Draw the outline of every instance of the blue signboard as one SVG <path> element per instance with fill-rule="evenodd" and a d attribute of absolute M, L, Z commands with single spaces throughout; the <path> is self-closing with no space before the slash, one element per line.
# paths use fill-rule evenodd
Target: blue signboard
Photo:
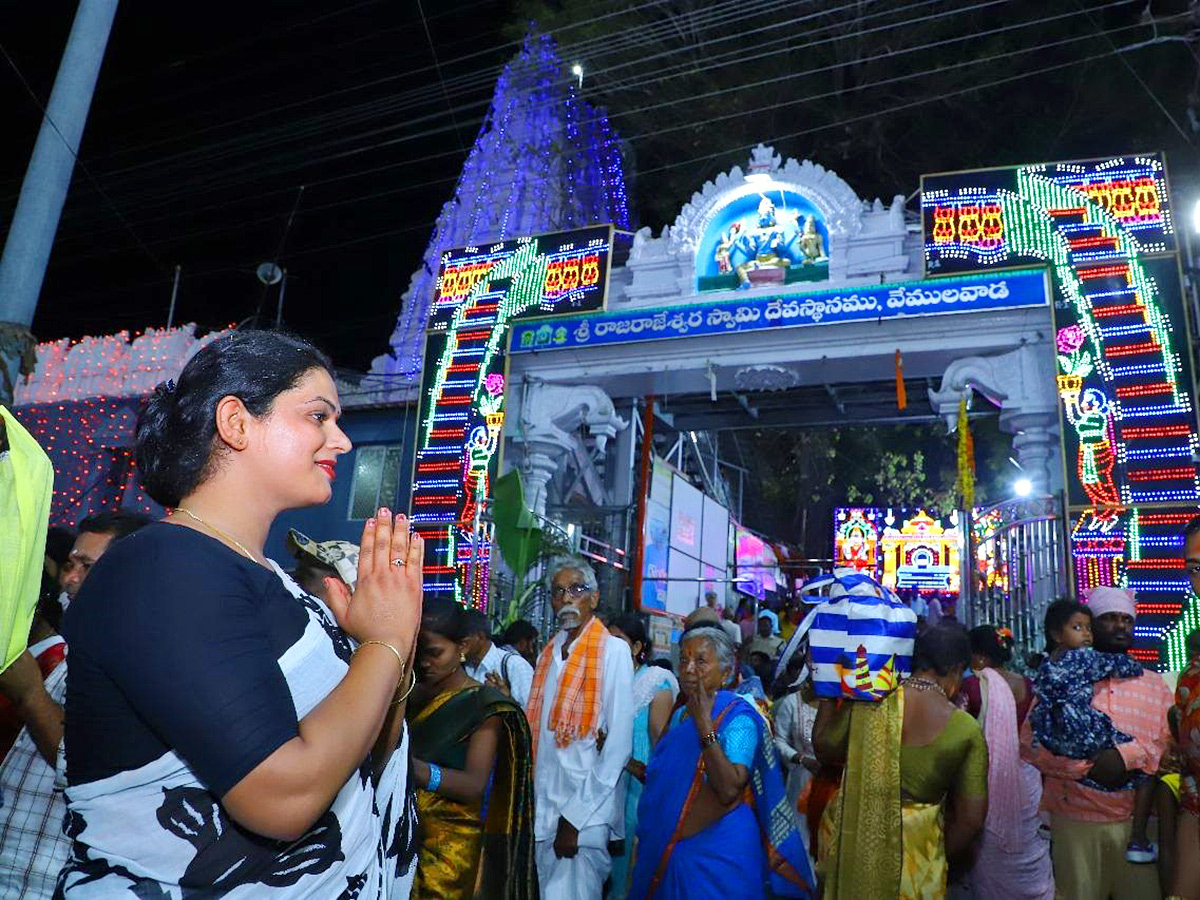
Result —
<path fill-rule="evenodd" d="M 1042 306 L 1048 305 L 1049 295 L 1044 270 L 1020 270 L 976 276 L 933 279 L 893 284 L 845 287 L 837 289 L 663 308 L 557 318 L 552 321 L 530 321 L 513 324 L 510 353 L 609 345 L 835 323 Z"/>

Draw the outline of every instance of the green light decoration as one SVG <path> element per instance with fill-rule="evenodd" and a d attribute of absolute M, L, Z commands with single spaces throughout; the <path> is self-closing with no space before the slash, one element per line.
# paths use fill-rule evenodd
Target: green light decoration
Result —
<path fill-rule="evenodd" d="M 923 181 L 927 266 L 931 272 L 975 271 L 1040 259 L 1049 265 L 1059 295 L 1055 304 L 1057 364 L 1064 455 L 1073 465 L 1067 493 L 1073 521 L 1071 539 L 1078 593 L 1098 584 L 1118 584 L 1139 591 L 1139 618 L 1133 655 L 1144 662 L 1179 668 L 1185 637 L 1196 625 L 1200 610 L 1181 576 L 1179 529 L 1196 511 L 1200 488 L 1193 456 L 1198 444 L 1190 365 L 1182 336 L 1184 324 L 1175 241 L 1161 156 L 1142 156 L 925 177 Z"/>
<path fill-rule="evenodd" d="M 486 608 L 491 556 L 491 532 L 481 516 L 495 473 L 505 415 L 505 360 L 510 326 L 518 317 L 602 308 L 606 293 L 608 261 L 614 239 L 612 226 L 605 225 L 497 243 L 487 247 L 467 247 L 443 253 L 435 310 L 427 337 L 412 498 L 412 522 L 426 540 L 425 590 L 476 608 Z"/>
<path fill-rule="evenodd" d="M 1187 667 L 1189 660 L 1186 644 L 1188 636 L 1200 627 L 1200 598 L 1193 594 L 1188 599 L 1175 625 L 1164 632 L 1162 639 L 1169 671 L 1180 671 Z"/>

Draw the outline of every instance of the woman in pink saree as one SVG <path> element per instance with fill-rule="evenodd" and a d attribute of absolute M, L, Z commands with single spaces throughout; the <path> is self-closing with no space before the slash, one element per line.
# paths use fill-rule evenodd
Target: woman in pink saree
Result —
<path fill-rule="evenodd" d="M 989 756 L 988 792 L 989 804 L 983 834 L 970 880 L 976 900 L 1054 900 L 1055 890 L 1048 839 L 1039 833 L 1039 809 L 1042 791 L 1041 773 L 1019 757 L 1019 728 L 1033 698 L 1029 680 L 1001 668 L 1011 657 L 1011 636 L 992 626 L 981 626 L 970 631 L 974 684 L 963 683 L 968 709 L 982 723 Z"/>

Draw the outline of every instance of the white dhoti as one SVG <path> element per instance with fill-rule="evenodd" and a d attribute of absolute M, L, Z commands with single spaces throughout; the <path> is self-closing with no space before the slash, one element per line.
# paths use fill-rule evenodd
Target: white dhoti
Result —
<path fill-rule="evenodd" d="M 553 840 L 535 842 L 535 860 L 538 874 L 540 893 L 543 900 L 598 900 L 602 897 L 603 886 L 612 869 L 612 862 L 607 847 L 609 828 L 605 826 L 592 826 L 579 831 L 579 850 L 574 857 L 560 859 L 555 854 Z"/>
<path fill-rule="evenodd" d="M 607 848 L 619 816 L 623 827 L 625 797 L 621 776 L 632 751 L 633 719 L 633 667 L 628 645 L 604 631 L 600 701 L 595 731 L 558 747 L 554 730 L 549 727 L 549 718 L 566 663 L 561 652 L 567 633 L 560 631 L 542 652 L 535 681 L 544 677 L 544 700 L 538 713 L 531 699 L 530 716 L 540 729 L 536 752 L 534 830 L 536 864 L 542 900 L 599 900 L 613 864 Z M 578 829 L 578 853 L 570 859 L 559 859 L 554 853 L 554 842 L 561 819 Z M 577 650 L 571 646 L 567 659 Z"/>

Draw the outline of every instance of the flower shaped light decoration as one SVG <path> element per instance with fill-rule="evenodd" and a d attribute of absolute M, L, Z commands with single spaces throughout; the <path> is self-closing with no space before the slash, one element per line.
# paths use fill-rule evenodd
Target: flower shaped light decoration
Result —
<path fill-rule="evenodd" d="M 1058 352 L 1057 361 L 1063 375 L 1074 376 L 1082 380 L 1094 370 L 1091 353 L 1082 349 L 1086 341 L 1086 335 L 1081 325 L 1074 324 L 1059 329 L 1056 336 L 1056 345 Z"/>

